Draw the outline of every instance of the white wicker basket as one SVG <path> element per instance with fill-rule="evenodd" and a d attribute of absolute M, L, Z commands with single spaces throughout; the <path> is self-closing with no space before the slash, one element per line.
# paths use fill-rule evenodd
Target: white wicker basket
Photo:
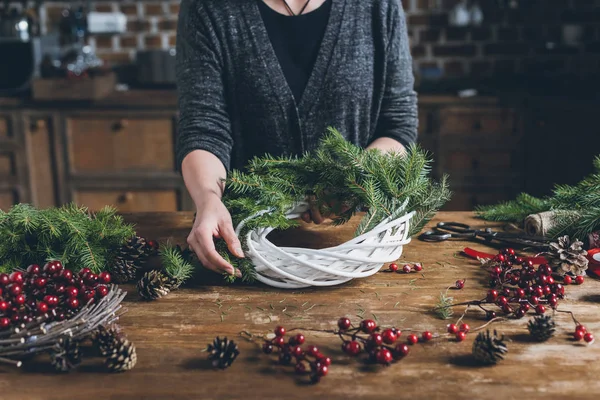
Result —
<path fill-rule="evenodd" d="M 411 212 L 393 220 L 385 219 L 372 230 L 338 246 L 318 250 L 292 247 L 277 247 L 266 238 L 274 228 L 263 228 L 250 231 L 245 238 L 247 247 L 246 256 L 251 259 L 255 267 L 257 280 L 274 287 L 291 289 L 315 286 L 333 286 L 347 282 L 354 278 L 363 278 L 376 274 L 384 264 L 395 261 L 402 255 L 403 246 L 410 242 L 409 231 L 409 222 L 415 212 Z M 287 213 L 287 219 L 298 218 L 309 206 L 305 203 L 301 203 Z M 238 236 L 246 223 L 250 220 L 271 211 L 266 209 L 240 222 L 236 229 Z"/>

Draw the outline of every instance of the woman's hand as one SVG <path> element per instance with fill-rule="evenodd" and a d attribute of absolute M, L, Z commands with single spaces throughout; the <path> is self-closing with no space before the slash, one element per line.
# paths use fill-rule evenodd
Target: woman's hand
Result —
<path fill-rule="evenodd" d="M 187 243 L 196 254 L 204 267 L 218 273 L 224 272 L 241 278 L 241 273 L 225 260 L 215 249 L 214 238 L 221 238 L 226 242 L 230 252 L 234 255 L 240 258 L 245 257 L 240 242 L 237 237 L 234 230 L 231 217 L 229 212 L 217 194 L 213 192 L 208 192 L 200 202 L 197 208 L 196 216 L 192 230 L 187 239 Z"/>

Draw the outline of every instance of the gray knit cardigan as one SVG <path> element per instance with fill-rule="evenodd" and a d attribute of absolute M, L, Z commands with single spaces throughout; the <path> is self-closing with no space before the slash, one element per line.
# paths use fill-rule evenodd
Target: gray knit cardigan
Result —
<path fill-rule="evenodd" d="M 199 148 L 217 155 L 227 169 L 243 167 L 251 157 L 268 153 L 275 155 L 299 155 L 314 148 L 329 126 L 335 127 L 352 143 L 364 147 L 378 137 L 391 137 L 406 145 L 417 140 L 417 103 L 405 17 L 399 0 L 333 0 L 331 12 L 314 68 L 301 100 L 296 103 L 271 44 L 255 0 L 182 0 L 177 35 L 177 80 L 180 112 L 176 152 L 179 166 L 186 155 Z"/>

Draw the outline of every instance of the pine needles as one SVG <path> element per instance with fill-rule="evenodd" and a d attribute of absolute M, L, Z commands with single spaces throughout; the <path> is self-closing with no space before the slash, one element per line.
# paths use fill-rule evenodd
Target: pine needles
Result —
<path fill-rule="evenodd" d="M 519 195 L 516 200 L 496 205 L 479 207 L 476 210 L 478 216 L 486 220 L 522 223 L 528 215 L 548 211 L 556 211 L 556 227 L 551 230 L 547 236 L 552 239 L 565 235 L 575 238 L 584 238 L 587 234 L 600 229 L 600 155 L 594 159 L 594 172 L 575 185 L 556 185 L 551 196 L 544 198 L 536 198 L 524 193 Z"/>
<path fill-rule="evenodd" d="M 452 308 L 453 304 L 454 298 L 447 295 L 447 291 L 442 291 L 439 296 L 436 305 L 434 309 L 435 314 L 442 320 L 446 320 L 452 317 L 453 313 L 454 313 Z"/>
<path fill-rule="evenodd" d="M 40 210 L 28 204 L 18 204 L 6 212 L 0 211 L 0 271 L 6 272 L 32 264 L 42 264 L 50 260 L 59 260 L 68 268 L 75 272 L 84 267 L 89 268 L 96 273 L 106 269 L 106 262 L 112 260 L 114 254 L 135 232 L 131 225 L 125 224 L 121 216 L 117 215 L 115 208 L 107 207 L 94 214 L 89 212 L 86 208 L 71 204 L 58 208 Z"/>
<path fill-rule="evenodd" d="M 227 180 L 223 201 L 231 213 L 234 225 L 250 216 L 261 214 L 249 220 L 242 231 L 240 237 L 254 229 L 268 227 L 282 230 L 297 226 L 297 221 L 289 220 L 286 214 L 294 205 L 306 201 L 307 196 L 314 196 L 319 207 L 336 215 L 334 224 L 340 225 L 346 223 L 359 209 L 368 209 L 355 234 L 359 235 L 370 230 L 386 218 L 399 216 L 403 213 L 415 211 L 416 215 L 411 222 L 410 235 L 417 234 L 450 197 L 446 176 L 439 182 L 435 182 L 429 177 L 431 160 L 429 154 L 413 144 L 404 155 L 385 153 L 375 150 L 364 150 L 350 143 L 336 129 L 330 128 L 315 151 L 300 157 L 278 157 L 266 156 L 253 159 L 244 172 L 234 170 Z M 216 247 L 225 259 L 241 270 L 245 280 L 251 280 L 254 272 L 249 260 L 239 260 L 229 254 L 222 241 L 218 241 Z M 260 214 L 264 209 L 270 212 Z"/>

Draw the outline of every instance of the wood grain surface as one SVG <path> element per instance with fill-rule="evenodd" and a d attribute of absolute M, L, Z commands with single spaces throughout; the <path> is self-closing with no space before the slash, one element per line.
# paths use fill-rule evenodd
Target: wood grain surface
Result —
<path fill-rule="evenodd" d="M 444 334 L 447 321 L 439 320 L 431 311 L 440 292 L 462 277 L 467 279 L 465 289 L 451 292 L 457 302 L 482 298 L 486 291 L 486 274 L 477 263 L 456 254 L 467 245 L 480 250 L 494 251 L 479 243 L 455 242 L 429 243 L 414 240 L 406 248 L 402 260 L 422 262 L 423 274 L 395 274 L 381 272 L 370 278 L 355 281 L 339 287 L 286 291 L 260 286 L 226 286 L 214 283 L 214 277 L 205 276 L 191 287 L 179 290 L 159 301 L 151 303 L 139 301 L 132 287 L 124 304 L 128 310 L 121 320 L 123 328 L 138 350 L 138 364 L 133 371 L 117 375 L 102 373 L 97 360 L 89 360 L 78 371 L 63 375 L 51 373 L 45 360 L 30 363 L 20 369 L 0 366 L 0 400 L 117 399 L 121 400 L 206 399 L 582 399 L 597 399 L 600 394 L 600 343 L 586 346 L 568 340 L 574 325 L 566 314 L 557 314 L 558 334 L 547 343 L 537 344 L 527 340 L 526 319 L 495 323 L 493 327 L 509 337 L 509 353 L 505 361 L 494 367 L 475 366 L 469 356 L 475 334 L 470 334 L 465 342 L 456 343 Z M 339 316 L 348 316 L 356 323 L 358 314 L 377 319 L 381 325 L 394 325 L 403 330 L 430 330 L 443 335 L 432 343 L 414 345 L 405 359 L 389 367 L 369 367 L 342 354 L 338 337 L 315 330 L 333 329 Z M 318 345 L 333 361 L 329 375 L 316 385 L 308 385 L 297 380 L 290 367 L 278 367 L 273 356 L 262 355 L 258 345 L 239 337 L 243 329 L 257 336 L 266 334 L 279 324 L 289 328 L 301 327 L 308 343 Z M 139 233 L 147 237 L 184 243 L 192 222 L 191 213 L 127 214 L 127 220 L 137 223 Z M 600 283 L 588 277 L 583 286 L 567 286 L 567 297 L 559 308 L 573 311 L 588 329 L 600 336 Z M 279 236 L 277 242 L 316 247 L 326 246 L 350 239 L 356 220 L 344 227 L 306 226 Z M 237 339 L 242 354 L 227 371 L 212 371 L 203 350 L 216 335 Z M 483 226 L 485 222 L 473 219 L 470 213 L 440 213 L 434 222 L 452 220 Z M 485 323 L 482 313 L 472 311 L 464 318 L 473 328 Z M 463 309 L 456 309 L 457 318 Z"/>

